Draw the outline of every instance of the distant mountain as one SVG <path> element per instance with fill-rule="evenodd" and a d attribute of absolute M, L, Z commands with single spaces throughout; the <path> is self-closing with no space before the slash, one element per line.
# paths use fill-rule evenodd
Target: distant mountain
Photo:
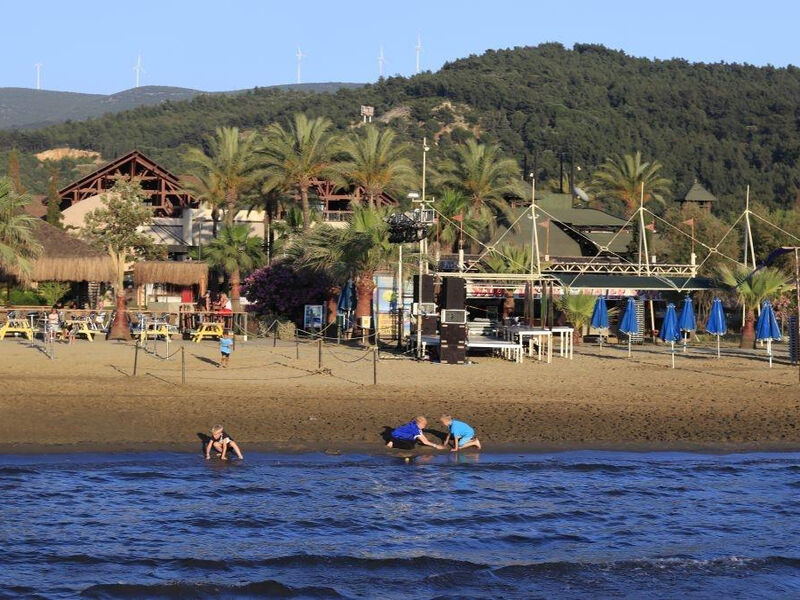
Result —
<path fill-rule="evenodd" d="M 162 86 L 143 86 L 108 95 L 89 94 L 20 88 L 0 88 L 0 129 L 30 129 L 67 121 L 78 121 L 144 106 L 152 106 L 168 101 L 177 101 L 188 100 L 196 96 L 208 92 L 186 88 Z M 324 82 L 323 83 L 289 84 L 268 87 L 276 89 L 305 91 L 323 93 L 334 92 L 341 88 L 353 88 L 362 86 L 358 83 Z M 221 94 L 237 94 L 246 90 L 236 90 L 228 92 L 217 92 Z"/>

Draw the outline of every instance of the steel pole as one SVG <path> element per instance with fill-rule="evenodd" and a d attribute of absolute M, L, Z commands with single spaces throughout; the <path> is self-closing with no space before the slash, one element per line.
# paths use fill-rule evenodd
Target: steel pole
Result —
<path fill-rule="evenodd" d="M 398 279 L 398 300 L 397 304 L 398 316 L 398 349 L 402 349 L 402 345 L 404 336 L 404 320 L 403 316 L 404 306 L 404 293 L 403 270 L 403 246 L 402 242 L 399 246 Z"/>

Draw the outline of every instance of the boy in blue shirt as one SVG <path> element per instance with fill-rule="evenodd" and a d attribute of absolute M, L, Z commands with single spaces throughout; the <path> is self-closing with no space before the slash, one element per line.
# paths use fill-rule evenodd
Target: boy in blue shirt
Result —
<path fill-rule="evenodd" d="M 229 360 L 233 347 L 233 339 L 230 330 L 226 330 L 220 340 L 220 348 L 221 358 L 220 365 L 223 369 L 228 367 Z"/>
<path fill-rule="evenodd" d="M 481 443 L 475 436 L 475 432 L 473 428 L 464 422 L 453 419 L 450 415 L 444 415 L 440 418 L 440 422 L 448 429 L 448 434 L 444 442 L 444 446 L 447 446 L 452 435 L 454 446 L 451 452 L 457 452 L 466 448 L 474 446 L 481 450 Z"/>
<path fill-rule="evenodd" d="M 428 441 L 422 430 L 427 426 L 427 419 L 423 416 L 419 416 L 408 423 L 394 429 L 391 433 L 391 440 L 386 444 L 388 448 L 408 449 L 412 449 L 417 443 L 439 449 L 444 449 L 444 446 Z"/>

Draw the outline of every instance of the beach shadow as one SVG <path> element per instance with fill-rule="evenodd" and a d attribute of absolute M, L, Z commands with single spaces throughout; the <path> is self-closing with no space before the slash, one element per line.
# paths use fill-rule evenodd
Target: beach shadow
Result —
<path fill-rule="evenodd" d="M 205 453 L 205 449 L 211 439 L 211 437 L 206 434 L 201 432 L 197 432 L 196 434 L 199 439 L 201 443 L 201 453 L 203 454 Z"/>
<path fill-rule="evenodd" d="M 218 367 L 220 366 L 220 363 L 210 358 L 193 354 L 192 356 L 199 360 L 199 361 Z"/>

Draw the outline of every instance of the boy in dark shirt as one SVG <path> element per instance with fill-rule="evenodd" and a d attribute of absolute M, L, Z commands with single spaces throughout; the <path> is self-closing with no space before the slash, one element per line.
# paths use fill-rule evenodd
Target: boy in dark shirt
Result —
<path fill-rule="evenodd" d="M 227 451 L 229 447 L 234 451 L 239 459 L 243 461 L 243 456 L 237 443 L 226 433 L 221 425 L 215 425 L 211 430 L 211 436 L 206 446 L 205 457 L 208 461 L 210 458 L 211 449 L 214 448 L 220 455 L 220 460 L 228 460 L 227 455 Z"/>
<path fill-rule="evenodd" d="M 425 437 L 423 430 L 427 425 L 427 419 L 423 416 L 418 416 L 410 422 L 394 429 L 391 434 L 391 438 L 387 445 L 388 448 L 411 449 L 418 443 L 438 449 L 445 449 L 441 445 L 431 442 Z"/>

